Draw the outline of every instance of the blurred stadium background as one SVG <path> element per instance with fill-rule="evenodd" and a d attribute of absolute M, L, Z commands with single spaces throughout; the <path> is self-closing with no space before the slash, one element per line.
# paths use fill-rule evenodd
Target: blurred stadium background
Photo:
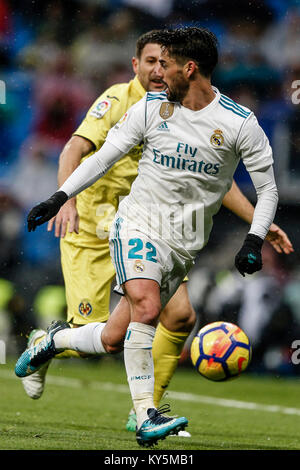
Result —
<path fill-rule="evenodd" d="M 249 227 L 223 208 L 218 214 L 210 242 L 200 255 L 190 276 L 189 289 L 198 317 L 197 328 L 205 323 L 222 319 L 238 323 L 249 334 L 254 350 L 252 371 L 281 375 L 300 375 L 300 366 L 291 363 L 292 342 L 300 337 L 300 239 L 299 235 L 300 171 L 300 103 L 300 83 L 294 82 L 300 79 L 300 1 L 292 0 L 238 1 L 228 0 L 81 0 L 0 0 L 0 78 L 6 86 L 6 99 L 1 101 L 0 112 L 0 339 L 6 342 L 8 355 L 14 356 L 24 349 L 27 333 L 34 327 L 47 325 L 52 318 L 63 317 L 65 310 L 64 290 L 59 257 L 59 242 L 44 226 L 30 235 L 26 232 L 25 215 L 31 207 L 55 192 L 58 155 L 95 98 L 112 83 L 125 82 L 133 77 L 130 62 L 135 49 L 135 41 L 140 34 L 153 28 L 174 27 L 194 24 L 208 27 L 217 35 L 220 45 L 220 62 L 212 83 L 241 104 L 248 106 L 255 112 L 273 147 L 280 202 L 275 222 L 287 232 L 295 248 L 292 255 L 279 255 L 266 243 L 264 249 L 264 268 L 259 274 L 243 279 L 234 268 L 234 257 Z M 252 184 L 241 163 L 235 176 L 242 190 L 255 202 Z M 181 362 L 189 365 L 187 348 Z"/>

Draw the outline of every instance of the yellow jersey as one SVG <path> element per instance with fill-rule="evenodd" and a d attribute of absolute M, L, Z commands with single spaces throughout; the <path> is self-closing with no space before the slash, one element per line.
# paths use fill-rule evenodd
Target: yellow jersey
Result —
<path fill-rule="evenodd" d="M 128 194 L 132 184 L 137 175 L 138 163 L 142 153 L 142 143 L 135 147 L 112 167 L 106 174 L 91 186 L 76 196 L 77 209 L 80 219 L 80 230 L 76 237 L 78 243 L 84 237 L 85 243 L 92 244 L 94 237 L 97 244 L 97 239 L 108 240 L 109 228 L 119 204 L 119 198 Z M 115 125 L 131 106 L 141 99 L 145 94 L 145 90 L 136 76 L 134 79 L 127 83 L 113 85 L 108 89 L 96 100 L 87 113 L 85 118 L 73 135 L 81 136 L 91 141 L 98 151 L 105 141 L 108 131 Z M 93 154 L 95 150 L 82 159 L 83 160 Z"/>

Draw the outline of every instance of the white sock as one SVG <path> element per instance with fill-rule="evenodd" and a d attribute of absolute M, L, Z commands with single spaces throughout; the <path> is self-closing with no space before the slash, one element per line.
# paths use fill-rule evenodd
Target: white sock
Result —
<path fill-rule="evenodd" d="M 61 350 L 69 349 L 89 354 L 98 354 L 106 352 L 103 346 L 101 339 L 101 335 L 102 331 L 106 324 L 105 323 L 93 322 L 77 328 L 67 328 L 59 331 L 55 334 L 53 338 L 56 349 Z"/>
<path fill-rule="evenodd" d="M 153 401 L 154 385 L 154 370 L 152 354 L 152 344 L 155 333 L 155 327 L 141 323 L 135 322 L 131 322 L 128 327 L 124 343 L 124 359 L 128 381 L 133 402 L 137 417 L 137 426 L 139 429 L 141 425 L 148 417 L 147 412 L 148 408 L 155 408 Z"/>

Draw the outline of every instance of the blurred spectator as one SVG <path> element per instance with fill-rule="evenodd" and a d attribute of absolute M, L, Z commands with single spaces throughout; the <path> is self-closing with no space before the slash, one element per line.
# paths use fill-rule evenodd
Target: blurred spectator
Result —
<path fill-rule="evenodd" d="M 123 3 L 128 6 L 134 7 L 155 17 L 159 18 L 165 18 L 171 14 L 173 7 L 174 0 L 153 0 L 150 2 L 147 0 L 123 0 Z"/>
<path fill-rule="evenodd" d="M 32 328 L 36 326 L 34 318 L 26 308 L 26 304 L 24 299 L 18 291 L 14 283 L 7 281 L 6 279 L 0 278 L 0 336 L 1 340 L 5 340 L 7 347 L 7 354 L 20 354 L 25 349 L 27 340 L 25 334 L 28 334 Z"/>
<path fill-rule="evenodd" d="M 110 15 L 107 19 L 105 25 L 95 25 L 87 31 L 80 35 L 74 42 L 72 48 L 72 52 L 75 66 L 78 71 L 82 71 L 85 75 L 94 79 L 94 83 L 98 82 L 98 91 L 103 89 L 110 84 L 107 80 L 109 80 L 108 71 L 113 67 L 122 66 L 131 72 L 131 59 L 135 52 L 135 47 L 137 32 L 136 26 L 133 20 L 133 15 L 130 10 L 120 9 Z"/>
<path fill-rule="evenodd" d="M 44 200 L 56 191 L 57 187 L 57 164 L 49 159 L 49 146 L 46 140 L 38 139 L 36 136 L 26 141 L 21 149 L 20 159 L 18 160 L 11 173 L 10 190 L 18 202 L 19 206 L 23 210 L 27 211 L 32 208 L 35 204 Z"/>
<path fill-rule="evenodd" d="M 231 90 L 240 87 L 247 88 L 252 95 L 266 100 L 271 86 L 279 81 L 280 77 L 277 71 L 265 60 L 263 55 L 260 51 L 260 43 L 263 37 L 267 24 L 259 19 L 251 21 L 246 15 L 233 21 L 227 22 L 227 31 L 222 37 L 220 43 L 220 61 L 216 75 L 219 85 L 226 90 Z"/>
<path fill-rule="evenodd" d="M 81 115 L 91 104 L 96 96 L 88 82 L 78 78 L 73 73 L 73 67 L 70 55 L 66 52 L 59 52 L 53 65 L 37 75 L 34 85 L 33 100 L 33 104 L 37 110 L 35 120 L 33 124 L 32 133 L 48 142 L 49 147 L 56 146 L 57 155 L 61 151 L 62 147 L 70 137 L 76 128 Z"/>
<path fill-rule="evenodd" d="M 0 228 L 1 226 L 0 235 L 0 276 L 9 280 L 14 280 L 15 272 L 17 266 L 20 261 L 20 240 L 23 223 L 22 209 L 16 198 L 9 193 L 8 191 L 0 190 Z"/>
<path fill-rule="evenodd" d="M 18 54 L 18 62 L 20 67 L 26 70 L 41 71 L 47 70 L 55 65 L 55 63 L 59 55 L 62 51 L 62 49 L 57 40 L 57 39 L 52 31 L 45 30 L 41 32 L 33 43 L 30 43 L 21 49 Z"/>
<path fill-rule="evenodd" d="M 8 2 L 5 0 L 0 0 L 0 44 L 4 42 L 7 36 L 12 32 L 12 28 L 11 13 Z"/>
<path fill-rule="evenodd" d="M 300 270 L 298 266 L 291 274 L 291 279 L 286 285 L 283 291 L 283 302 L 290 307 L 293 316 L 299 330 L 300 324 Z M 294 337 L 296 340 L 296 335 Z"/>
<path fill-rule="evenodd" d="M 281 20 L 271 24 L 267 30 L 262 40 L 260 49 L 264 55 L 266 62 L 276 69 L 283 70 L 289 69 L 300 64 L 300 5 L 297 7 L 291 8 Z"/>
<path fill-rule="evenodd" d="M 41 288 L 37 293 L 34 299 L 33 303 L 33 307 L 35 314 L 38 327 L 43 329 L 47 329 L 48 325 L 54 320 L 64 320 L 66 317 L 66 307 L 65 290 L 63 286 L 57 285 L 46 285 Z"/>

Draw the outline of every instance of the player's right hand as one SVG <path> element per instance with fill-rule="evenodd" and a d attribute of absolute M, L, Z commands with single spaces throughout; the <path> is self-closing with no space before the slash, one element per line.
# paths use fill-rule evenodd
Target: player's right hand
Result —
<path fill-rule="evenodd" d="M 68 197 L 66 193 L 62 191 L 58 191 L 52 195 L 49 199 L 39 204 L 32 209 L 29 213 L 27 219 L 28 227 L 28 231 L 30 232 L 35 230 L 37 226 L 41 225 L 49 220 L 57 214 L 61 206 L 67 201 Z"/>
<path fill-rule="evenodd" d="M 74 232 L 78 234 L 79 232 L 79 216 L 78 212 L 76 208 L 76 198 L 71 198 L 63 205 L 56 216 L 51 219 L 48 223 L 47 231 L 52 231 L 54 226 L 54 233 L 55 237 L 59 237 L 64 238 L 66 234 L 68 227 L 68 232 L 70 233 Z"/>

